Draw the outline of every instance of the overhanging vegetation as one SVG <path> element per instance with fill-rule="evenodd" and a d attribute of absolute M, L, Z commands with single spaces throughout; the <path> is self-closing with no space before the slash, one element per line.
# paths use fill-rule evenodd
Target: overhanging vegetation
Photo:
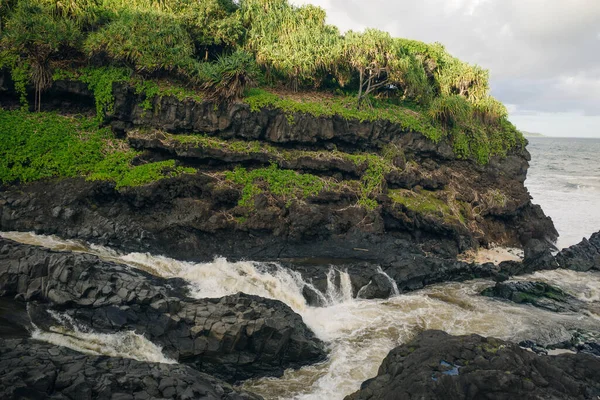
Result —
<path fill-rule="evenodd" d="M 325 23 L 326 15 L 322 9 L 311 5 L 296 7 L 283 0 L 204 0 L 6 0 L 1 3 L 0 67 L 8 68 L 24 103 L 26 86 L 32 83 L 36 94 L 33 107 L 39 110 L 44 92 L 55 78 L 70 75 L 87 83 L 97 96 L 99 117 L 111 107 L 110 81 L 132 79 L 149 97 L 159 94 L 157 80 L 167 78 L 204 99 L 226 103 L 245 99 L 252 107 L 269 106 L 292 111 L 337 115 L 365 120 L 384 119 L 399 123 L 402 128 L 420 132 L 435 142 L 444 138 L 452 142 L 457 156 L 486 163 L 492 155 L 504 155 L 510 148 L 523 144 L 523 137 L 508 120 L 505 107 L 489 95 L 488 72 L 478 66 L 467 64 L 448 54 L 442 45 L 390 37 L 388 33 L 372 29 L 341 34 L 336 27 Z M 331 94 L 333 100 L 320 104 L 302 100 L 302 93 L 315 90 Z M 272 94 L 272 88 L 297 94 L 293 100 Z M 261 86 L 258 90 L 248 91 L 252 86 Z"/>

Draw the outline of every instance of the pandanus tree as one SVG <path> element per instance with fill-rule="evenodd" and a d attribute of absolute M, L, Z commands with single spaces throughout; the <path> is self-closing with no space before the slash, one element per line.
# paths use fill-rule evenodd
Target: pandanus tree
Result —
<path fill-rule="evenodd" d="M 178 1 L 174 12 L 183 22 L 193 39 L 195 44 L 205 61 L 208 60 L 210 49 L 214 49 L 216 53 L 224 48 L 234 48 L 242 38 L 244 31 L 238 5 L 231 0 L 210 0 L 196 1 L 188 0 L 186 1 Z"/>
<path fill-rule="evenodd" d="M 76 23 L 55 13 L 52 8 L 37 1 L 29 0 L 20 0 L 12 12 L 3 32 L 2 45 L 14 53 L 21 59 L 28 63 L 30 67 L 30 78 L 35 90 L 34 109 L 39 111 L 41 107 L 41 93 L 51 86 L 52 80 L 52 73 L 50 61 L 53 56 L 57 55 L 60 50 L 67 47 L 76 47 L 81 38 L 81 32 Z"/>
<path fill-rule="evenodd" d="M 266 69 L 268 77 L 277 74 L 288 80 L 292 89 L 296 92 L 302 82 L 307 82 L 315 86 L 319 85 L 324 76 L 335 69 L 341 55 L 341 37 L 337 28 L 325 23 L 326 12 L 321 8 L 310 5 L 299 7 L 291 6 L 284 0 L 267 1 L 263 0 L 246 0 L 242 6 L 244 21 L 247 28 L 246 48 L 255 54 L 258 64 Z"/>
<path fill-rule="evenodd" d="M 358 72 L 359 80 L 359 85 L 357 99 L 358 108 L 366 98 L 372 93 L 385 86 L 390 84 L 390 73 L 395 69 L 400 70 L 400 61 L 394 52 L 392 38 L 388 33 L 374 29 L 368 29 L 361 33 L 350 31 L 345 35 L 344 42 L 344 55 L 351 68 Z"/>
<path fill-rule="evenodd" d="M 128 11 L 121 11 L 117 18 L 99 30 L 89 35 L 85 42 L 85 50 L 91 56 L 106 57 L 114 62 L 124 63 L 131 67 L 137 72 L 143 74 L 153 74 L 161 72 L 170 72 L 189 73 L 190 69 L 193 64 L 194 47 L 191 37 L 174 15 L 165 12 L 150 10 L 145 11 L 137 10 Z"/>
<path fill-rule="evenodd" d="M 241 99 L 246 88 L 256 85 L 260 72 L 252 55 L 242 50 L 238 50 L 229 55 L 223 55 L 217 59 L 214 63 L 203 63 L 202 73 L 204 82 L 202 86 L 207 94 L 207 99 L 222 103 L 230 103 L 235 101 Z"/>

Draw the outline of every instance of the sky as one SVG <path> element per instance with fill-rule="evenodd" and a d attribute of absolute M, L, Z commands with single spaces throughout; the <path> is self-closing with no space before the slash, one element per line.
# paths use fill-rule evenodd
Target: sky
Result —
<path fill-rule="evenodd" d="M 552 136 L 575 137 L 600 137 L 600 0 L 322 0 L 290 0 L 297 5 L 309 3 L 320 6 L 328 12 L 328 23 L 337 25 L 342 32 L 370 27 L 387 31 L 394 36 L 444 44 L 450 53 L 467 62 L 477 64 L 490 70 L 491 93 L 508 107 L 511 121 L 521 130 Z"/>

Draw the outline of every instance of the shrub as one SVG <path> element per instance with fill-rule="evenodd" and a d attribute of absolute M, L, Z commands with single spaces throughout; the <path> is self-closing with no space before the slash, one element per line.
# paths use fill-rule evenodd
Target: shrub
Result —
<path fill-rule="evenodd" d="M 476 116 L 483 122 L 490 125 L 497 124 L 500 119 L 508 117 L 508 112 L 506 108 L 502 103 L 490 96 L 487 96 L 482 99 L 474 103 L 474 108 Z"/>
<path fill-rule="evenodd" d="M 245 47 L 254 53 L 258 64 L 266 68 L 268 78 L 279 74 L 296 92 L 303 81 L 313 86 L 319 86 L 326 75 L 336 70 L 339 65 L 342 50 L 341 37 L 337 28 L 333 26 L 325 24 L 326 15 L 323 9 L 310 5 L 299 7 L 292 6 L 285 0 L 247 0 L 242 3 L 242 10 L 244 21 L 247 31 Z"/>
<path fill-rule="evenodd" d="M 30 66 L 30 79 L 35 88 L 35 108 L 39 110 L 41 106 L 41 93 L 52 84 L 52 73 L 49 60 L 65 47 L 76 47 L 81 37 L 81 32 L 74 22 L 60 17 L 53 13 L 51 7 L 32 0 L 21 0 L 15 7 L 6 24 L 2 38 L 2 45 L 25 60 Z"/>
<path fill-rule="evenodd" d="M 163 71 L 185 71 L 193 61 L 194 48 L 190 36 L 175 17 L 166 13 L 155 11 L 123 11 L 118 18 L 99 31 L 91 34 L 86 40 L 85 49 L 90 56 L 99 55 L 106 55 L 114 61 L 125 63 L 140 73 L 150 74 Z"/>
<path fill-rule="evenodd" d="M 197 46 L 205 48 L 204 58 L 208 59 L 208 46 L 234 46 L 239 42 L 243 35 L 244 31 L 242 23 L 241 14 L 237 12 L 237 6 L 232 0 L 205 0 L 203 1 L 178 1 L 178 4 L 176 13 L 181 19 L 187 28 Z"/>
<path fill-rule="evenodd" d="M 432 119 L 442 124 L 446 128 L 450 129 L 459 127 L 463 128 L 467 126 L 472 117 L 472 107 L 466 99 L 458 95 L 452 95 L 448 96 L 443 96 L 435 98 L 431 104 L 428 113 Z"/>
<path fill-rule="evenodd" d="M 217 61 L 210 64 L 206 64 L 203 73 L 203 77 L 206 81 L 203 86 L 209 100 L 213 100 L 221 102 L 231 102 L 242 98 L 246 88 L 254 86 L 259 75 L 259 71 L 253 56 L 242 50 L 238 50 L 230 55 L 219 57 Z"/>

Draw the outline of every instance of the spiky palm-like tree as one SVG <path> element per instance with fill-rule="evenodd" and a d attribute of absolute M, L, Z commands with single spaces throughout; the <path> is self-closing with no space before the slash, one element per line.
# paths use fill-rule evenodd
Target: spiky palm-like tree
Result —
<path fill-rule="evenodd" d="M 76 47 L 81 37 L 81 32 L 75 23 L 71 20 L 54 14 L 52 9 L 40 2 L 28 0 L 19 1 L 6 24 L 2 39 L 3 45 L 27 61 L 31 67 L 31 80 L 34 86 L 35 92 L 34 108 L 39 111 L 41 107 L 41 94 L 52 84 L 52 72 L 50 66 L 50 58 L 66 47 Z"/>

